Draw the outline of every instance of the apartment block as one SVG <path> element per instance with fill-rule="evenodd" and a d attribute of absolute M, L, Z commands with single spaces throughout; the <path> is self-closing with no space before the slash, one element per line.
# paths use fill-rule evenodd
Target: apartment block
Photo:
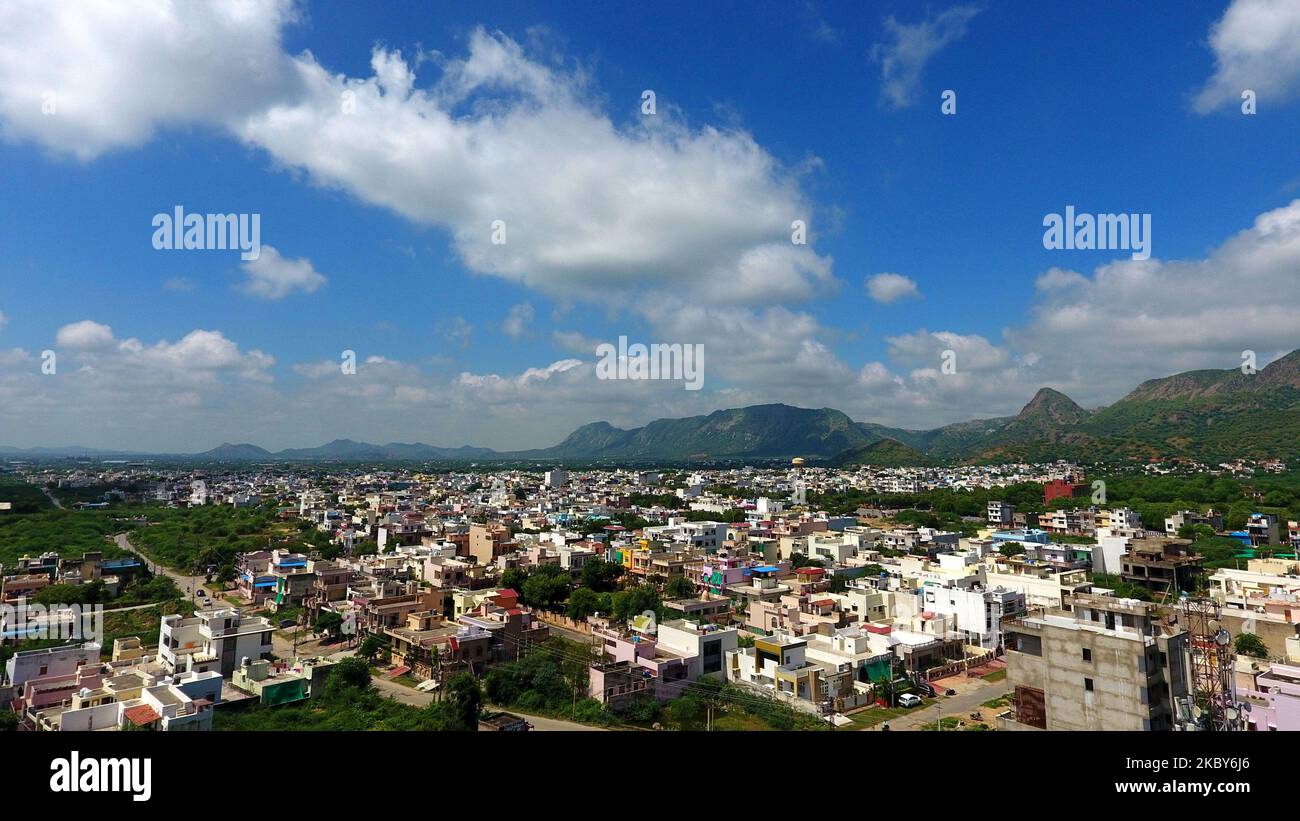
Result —
<path fill-rule="evenodd" d="M 1155 604 L 1092 594 L 1081 594 L 1070 597 L 1071 610 L 1044 613 L 1005 622 L 1007 682 L 1014 690 L 1014 708 L 1002 717 L 1003 729 L 1090 730 L 1172 730 L 1175 701 L 1188 693 L 1187 632 L 1161 622 Z"/>

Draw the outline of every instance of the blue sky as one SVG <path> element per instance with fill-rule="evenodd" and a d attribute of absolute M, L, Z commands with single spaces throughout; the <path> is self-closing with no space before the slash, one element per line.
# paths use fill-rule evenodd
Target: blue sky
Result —
<path fill-rule="evenodd" d="M 0 225 L 0 399 L 0 444 L 200 450 L 228 439 L 278 448 L 341 438 L 541 447 L 595 418 L 623 424 L 765 401 L 840 408 L 861 420 L 920 427 L 1017 411 L 1041 385 L 1058 387 L 1089 407 L 1113 401 L 1143 379 L 1193 367 L 1234 367 L 1248 348 L 1264 361 L 1297 347 L 1300 193 L 1300 15 L 1292 4 L 1259 0 L 1201 4 L 837 3 L 344 3 L 256 0 L 251 16 L 233 7 L 12 3 L 0 15 L 0 41 L 19 56 L 0 66 Z M 605 383 L 594 376 L 594 345 L 617 338 L 705 345 L 706 390 L 688 393 L 680 383 Z M 179 205 L 191 212 L 258 213 L 269 256 L 249 267 L 232 251 L 155 251 L 150 219 Z M 1127 251 L 1053 251 L 1043 248 L 1043 216 L 1065 209 L 1151 214 L 1152 260 L 1132 261 Z M 498 211 L 512 234 L 501 250 L 485 242 Z M 811 242 L 791 247 L 787 224 L 806 219 Z M 334 100 L 351 87 L 359 107 L 342 116 Z M 339 373 L 342 350 L 357 351 L 358 374 Z M 1257 114 L 1240 112 L 1241 88 L 1257 91 Z M 957 352 L 958 373 L 938 372 L 941 351 Z M 957 114 L 940 113 L 943 90 L 957 92 Z M 58 354 L 57 373 L 40 373 L 42 350 Z M 656 92 L 655 117 L 640 112 L 643 89 Z"/>

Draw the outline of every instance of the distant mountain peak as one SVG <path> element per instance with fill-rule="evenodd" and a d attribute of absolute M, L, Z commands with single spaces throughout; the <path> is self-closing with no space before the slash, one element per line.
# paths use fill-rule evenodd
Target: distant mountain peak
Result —
<path fill-rule="evenodd" d="M 1049 387 L 1042 387 L 1022 409 L 1015 419 L 1019 421 L 1036 420 L 1048 421 L 1056 425 L 1071 425 L 1076 424 L 1089 416 L 1088 412 L 1063 393 Z"/>
<path fill-rule="evenodd" d="M 257 459 L 271 457 L 271 452 L 259 446 L 247 443 L 234 444 L 227 442 L 223 442 L 217 447 L 195 456 L 201 458 L 219 460 L 246 459 Z"/>

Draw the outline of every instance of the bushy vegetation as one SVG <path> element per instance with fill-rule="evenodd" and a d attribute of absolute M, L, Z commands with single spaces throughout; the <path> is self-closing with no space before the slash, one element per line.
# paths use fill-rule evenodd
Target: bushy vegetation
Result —
<path fill-rule="evenodd" d="M 370 668 L 363 660 L 354 657 L 345 659 L 332 670 L 323 694 L 309 701 L 288 705 L 270 707 L 258 705 L 242 710 L 217 710 L 214 719 L 214 730 L 257 731 L 475 731 L 482 706 L 482 693 L 478 682 L 468 673 L 457 674 L 447 682 L 447 700 L 434 702 L 424 707 L 416 707 L 381 697 L 370 684 Z"/>
<path fill-rule="evenodd" d="M 523 658 L 491 668 L 483 679 L 485 694 L 489 703 L 531 713 L 602 725 L 616 723 L 618 719 L 599 702 L 586 697 L 590 656 L 583 645 L 553 636 L 544 643 L 533 647 Z"/>
<path fill-rule="evenodd" d="M 0 513 L 0 562 L 11 568 L 22 555 L 37 556 L 50 550 L 62 556 L 78 556 L 88 551 L 101 551 L 105 559 L 118 557 L 125 554 L 107 537 L 130 527 L 108 511 L 71 511 L 50 509 L 21 515 L 13 512 Z"/>
<path fill-rule="evenodd" d="M 148 511 L 149 524 L 131 534 L 132 543 L 143 550 L 154 560 L 187 573 L 197 569 L 216 568 L 218 577 L 232 578 L 235 559 L 241 553 L 280 548 L 296 551 L 319 550 L 323 554 L 336 555 L 326 536 L 311 528 L 308 522 L 280 522 L 273 507 L 235 508 L 224 506 L 203 506 L 191 508 L 153 508 Z"/>
<path fill-rule="evenodd" d="M 716 730 L 763 730 L 786 731 L 828 729 L 828 725 L 817 717 L 770 698 L 755 690 L 711 679 L 701 678 L 685 687 L 682 694 L 661 706 L 652 718 L 666 728 L 682 730 L 701 730 L 709 727 L 709 713 L 712 706 L 712 728 Z M 641 715 L 650 710 L 651 705 L 637 705 Z"/>
<path fill-rule="evenodd" d="M 39 512 L 55 508 L 53 504 L 40 487 L 23 482 L 10 479 L 0 479 L 0 502 L 11 502 L 11 509 L 6 513 L 0 515 L 12 516 Z"/>

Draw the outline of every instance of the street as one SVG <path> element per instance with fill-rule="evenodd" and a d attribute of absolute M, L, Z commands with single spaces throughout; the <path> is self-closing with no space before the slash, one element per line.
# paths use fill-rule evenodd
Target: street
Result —
<path fill-rule="evenodd" d="M 976 709 L 983 703 L 994 699 L 1004 694 L 1003 686 L 987 683 L 983 684 L 950 697 L 940 696 L 935 704 L 925 708 L 916 710 L 888 721 L 890 730 L 918 730 L 925 724 L 936 722 L 941 717 L 954 717 L 967 720 L 967 713 Z M 880 730 L 880 724 L 872 729 Z"/>

